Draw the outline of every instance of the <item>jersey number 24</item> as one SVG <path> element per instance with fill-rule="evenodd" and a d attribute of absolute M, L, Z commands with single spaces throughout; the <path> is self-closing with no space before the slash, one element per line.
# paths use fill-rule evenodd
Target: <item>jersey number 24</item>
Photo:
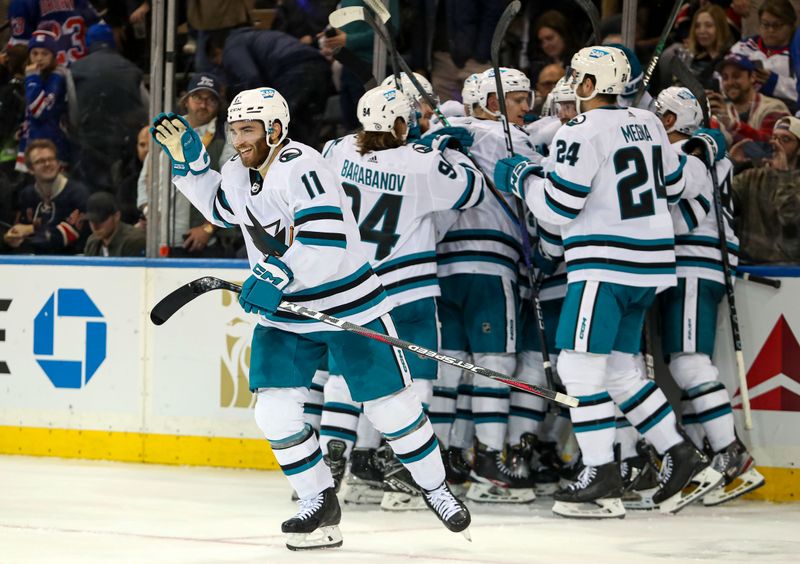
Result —
<path fill-rule="evenodd" d="M 628 174 L 618 180 L 617 188 L 621 219 L 624 220 L 651 216 L 655 214 L 655 198 L 667 199 L 667 193 L 663 169 L 662 150 L 661 146 L 655 144 L 652 148 L 652 175 L 648 168 L 644 155 L 639 147 L 631 146 L 620 149 L 614 154 L 613 162 L 617 176 L 627 172 Z"/>

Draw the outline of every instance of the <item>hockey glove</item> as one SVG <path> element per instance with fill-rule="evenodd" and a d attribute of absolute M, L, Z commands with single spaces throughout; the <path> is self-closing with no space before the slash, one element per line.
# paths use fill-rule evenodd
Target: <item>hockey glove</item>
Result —
<path fill-rule="evenodd" d="M 441 151 L 445 148 L 449 148 L 457 150 L 465 154 L 467 154 L 474 141 L 474 137 L 466 128 L 460 127 L 443 127 L 430 134 L 424 136 L 416 142 L 434 149 Z"/>
<path fill-rule="evenodd" d="M 498 160 L 495 167 L 493 178 L 495 184 L 498 190 L 508 193 L 512 193 L 524 200 L 525 195 L 524 190 L 524 184 L 525 180 L 531 173 L 541 177 L 544 176 L 542 167 L 531 162 L 526 158 L 520 155 L 519 155 Z"/>
<path fill-rule="evenodd" d="M 711 163 L 717 162 L 724 157 L 727 149 L 727 145 L 723 133 L 718 129 L 700 128 L 683 144 L 682 149 L 686 154 L 695 154 L 709 167 Z"/>
<path fill-rule="evenodd" d="M 197 175 L 206 172 L 210 166 L 210 158 L 199 136 L 189 125 L 184 118 L 173 113 L 166 114 L 161 113 L 154 119 L 150 132 L 154 140 L 159 144 L 172 161 L 172 173 L 176 176 L 185 176 L 190 173 Z"/>
<path fill-rule="evenodd" d="M 284 289 L 293 279 L 293 274 L 287 265 L 277 258 L 271 256 L 266 259 L 257 263 L 252 269 L 252 273 L 244 283 L 239 298 L 239 303 L 245 312 L 263 315 L 275 312 L 282 299 Z"/>

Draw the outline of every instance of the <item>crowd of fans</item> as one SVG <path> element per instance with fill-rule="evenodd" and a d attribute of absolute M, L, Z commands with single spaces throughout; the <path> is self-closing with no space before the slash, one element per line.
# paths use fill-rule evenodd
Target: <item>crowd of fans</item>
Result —
<path fill-rule="evenodd" d="M 97 256 L 142 256 L 144 249 L 149 179 L 148 88 L 151 11 L 149 0 L 6 0 L 10 37 L 0 59 L 0 253 L 83 254 Z M 800 40 L 795 9 L 790 0 L 691 0 L 683 6 L 648 90 L 653 94 L 673 84 L 668 62 L 676 56 L 685 62 L 706 88 L 714 125 L 722 131 L 737 169 L 733 191 L 743 262 L 793 264 L 800 259 L 800 178 L 798 171 L 800 120 L 792 116 L 798 111 Z M 281 92 L 290 105 L 291 138 L 315 146 L 357 128 L 356 103 L 364 92 L 363 77 L 351 60 L 371 69 L 374 35 L 363 21 L 331 30 L 327 16 L 335 8 L 363 4 L 357 0 L 186 0 L 178 3 L 177 107 L 201 137 L 217 170 L 235 152 L 225 138 L 226 103 L 241 90 L 267 85 Z M 507 0 L 391 0 L 388 4 L 399 50 L 414 69 L 429 77 L 441 102 L 459 100 L 465 77 L 490 67 L 490 39 Z M 584 14 L 572 2 L 559 3 L 552 8 L 528 1 L 511 28 L 502 52 L 503 64 L 525 70 L 533 83 L 531 120 L 535 118 L 548 94 L 565 73 L 573 53 L 584 44 L 592 31 Z M 160 235 L 172 257 L 235 257 L 243 251 L 237 230 L 220 230 L 205 221 L 184 197 L 164 181 L 159 190 L 170 193 Z M 639 1 L 633 69 L 640 76 L 655 47 L 672 1 Z M 603 43 L 620 43 L 621 13 L 602 20 Z"/>

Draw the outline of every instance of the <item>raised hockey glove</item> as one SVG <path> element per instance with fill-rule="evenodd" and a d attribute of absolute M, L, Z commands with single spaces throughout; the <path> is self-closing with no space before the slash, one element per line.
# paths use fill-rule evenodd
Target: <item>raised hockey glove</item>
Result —
<path fill-rule="evenodd" d="M 423 137 L 415 142 L 441 151 L 447 148 L 454 149 L 466 154 L 473 143 L 474 139 L 473 135 L 465 128 L 461 127 L 442 127 L 434 132 Z"/>
<path fill-rule="evenodd" d="M 712 163 L 718 162 L 724 157 L 727 149 L 727 144 L 724 135 L 719 129 L 701 128 L 694 132 L 690 139 L 683 144 L 682 149 L 686 154 L 695 154 L 705 163 L 707 167 Z"/>
<path fill-rule="evenodd" d="M 264 260 L 256 263 L 252 269 L 252 273 L 243 284 L 239 299 L 239 303 L 245 312 L 263 315 L 277 311 L 278 306 L 282 300 L 283 290 L 293 279 L 293 274 L 290 268 L 278 258 L 270 256 Z"/>
<path fill-rule="evenodd" d="M 525 195 L 524 188 L 525 179 L 531 174 L 543 177 L 543 170 L 541 166 L 534 164 L 525 157 L 520 155 L 501 159 L 497 161 L 494 172 L 493 179 L 498 190 L 508 193 L 512 193 L 524 200 Z"/>
<path fill-rule="evenodd" d="M 161 113 L 154 119 L 150 132 L 155 142 L 159 144 L 171 160 L 173 176 L 185 176 L 190 173 L 198 175 L 207 171 L 210 166 L 210 158 L 198 134 L 189 125 L 183 117 L 172 113 L 167 114 Z"/>

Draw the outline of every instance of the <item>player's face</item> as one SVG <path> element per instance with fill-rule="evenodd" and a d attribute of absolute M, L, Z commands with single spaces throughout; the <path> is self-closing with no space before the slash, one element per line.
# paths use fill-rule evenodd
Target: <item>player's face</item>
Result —
<path fill-rule="evenodd" d="M 524 125 L 524 116 L 530 109 L 530 96 L 529 92 L 522 91 L 506 93 L 506 106 L 508 114 L 508 118 L 510 122 L 520 126 Z"/>
<path fill-rule="evenodd" d="M 721 72 L 722 80 L 722 88 L 726 96 L 732 101 L 736 103 L 746 100 L 753 88 L 753 77 L 752 73 L 729 64 L 724 67 Z"/>
<path fill-rule="evenodd" d="M 40 71 L 54 66 L 55 56 L 50 50 L 38 47 L 31 49 L 29 53 L 30 62 L 35 65 Z"/>
<path fill-rule="evenodd" d="M 252 168 L 259 166 L 265 161 L 269 153 L 269 148 L 266 141 L 266 133 L 263 123 L 259 121 L 239 121 L 230 124 L 230 140 L 232 145 L 236 150 L 244 166 Z"/>
<path fill-rule="evenodd" d="M 559 119 L 563 124 L 572 119 L 578 115 L 577 111 L 576 102 L 558 102 L 556 105 L 556 114 Z"/>

